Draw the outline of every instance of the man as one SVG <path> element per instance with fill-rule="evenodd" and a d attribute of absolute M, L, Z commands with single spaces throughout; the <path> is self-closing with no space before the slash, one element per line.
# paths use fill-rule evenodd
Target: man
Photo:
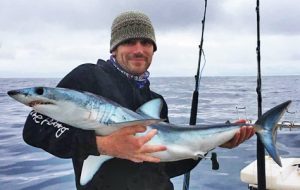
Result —
<path fill-rule="evenodd" d="M 25 124 L 23 134 L 24 140 L 30 145 L 41 148 L 50 153 L 58 157 L 65 158 L 72 158 L 76 179 L 76 187 L 79 189 L 102 189 L 125 190 L 139 189 L 137 190 L 153 189 L 157 190 L 161 189 L 168 190 L 173 188 L 170 178 L 183 174 L 192 169 L 199 162 L 191 159 L 173 162 L 163 163 L 159 163 L 159 159 L 148 154 L 159 151 L 163 151 L 167 148 L 163 145 L 151 146 L 145 144 L 155 135 L 156 131 L 151 131 L 144 136 L 139 137 L 133 136 L 137 133 L 145 131 L 145 126 L 134 126 L 126 127 L 107 136 L 96 136 L 94 131 L 83 130 L 58 122 L 38 113 L 32 111 L 29 115 Z M 97 64 L 84 64 L 77 67 L 67 75 L 59 82 L 58 87 L 69 88 L 79 90 L 88 91 L 108 98 L 131 110 L 135 110 L 144 103 L 155 98 L 161 98 L 164 102 L 160 117 L 168 120 L 168 112 L 167 105 L 162 96 L 150 90 L 148 78 L 149 74 L 147 70 L 151 63 L 153 54 L 157 49 L 154 31 L 153 27 L 149 18 L 142 13 L 136 12 L 125 12 L 116 17 L 112 25 L 110 48 L 111 56 L 108 61 L 98 60 Z M 115 157 L 115 158 L 105 162 L 94 176 L 90 182 L 82 187 L 79 182 L 83 161 L 90 155 L 100 155 L 98 154 L 110 155 Z M 231 148 L 236 146 L 245 140 L 251 137 L 254 133 L 254 129 L 243 127 L 235 136 L 232 140 L 224 144 L 224 147 Z"/>

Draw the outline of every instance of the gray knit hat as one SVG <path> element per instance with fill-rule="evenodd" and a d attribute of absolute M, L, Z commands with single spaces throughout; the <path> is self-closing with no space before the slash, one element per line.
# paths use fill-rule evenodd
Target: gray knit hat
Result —
<path fill-rule="evenodd" d="M 154 46 L 154 52 L 157 49 L 155 37 L 154 29 L 150 20 L 148 16 L 140 12 L 132 11 L 128 11 L 130 12 L 126 12 L 122 13 L 114 19 L 111 29 L 110 51 L 111 52 L 119 45 L 123 42 L 129 39 L 136 38 L 144 38 L 148 39 L 152 41 Z"/>

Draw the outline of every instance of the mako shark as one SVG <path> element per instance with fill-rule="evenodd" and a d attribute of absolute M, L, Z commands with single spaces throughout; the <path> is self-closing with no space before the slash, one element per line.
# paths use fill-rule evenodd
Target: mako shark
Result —
<path fill-rule="evenodd" d="M 275 145 L 276 139 L 276 125 L 292 101 L 287 101 L 271 109 L 265 113 L 257 120 L 255 124 L 240 124 L 230 123 L 210 125 L 194 126 L 180 126 L 164 122 L 159 116 L 161 111 L 162 103 L 162 99 L 154 99 L 144 104 L 135 112 L 123 107 L 116 103 L 106 98 L 91 93 L 62 88 L 36 87 L 22 89 L 9 91 L 8 95 L 38 112 L 68 125 L 86 130 L 95 130 L 96 134 L 102 136 L 107 135 L 123 127 L 134 125 L 142 125 L 147 126 L 147 130 L 143 133 L 139 133 L 136 135 L 143 135 L 153 129 L 157 129 L 157 134 L 146 144 L 153 145 L 163 145 L 167 147 L 167 150 L 154 153 L 150 155 L 160 158 L 162 162 L 168 162 L 186 159 L 203 157 L 206 153 L 220 145 L 230 140 L 242 126 L 253 126 L 257 134 L 260 138 L 266 150 L 276 163 L 281 167 L 281 161 Z M 105 161 L 112 158 L 106 155 L 94 156 L 90 155 L 84 162 L 80 180 L 81 185 L 87 184 Z"/>

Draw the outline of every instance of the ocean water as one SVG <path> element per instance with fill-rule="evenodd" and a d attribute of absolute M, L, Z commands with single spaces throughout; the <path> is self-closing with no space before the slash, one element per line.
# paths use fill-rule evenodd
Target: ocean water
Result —
<path fill-rule="evenodd" d="M 39 86 L 54 86 L 58 83 L 59 79 L 30 79 L 0 79 L 0 183 L 1 189 L 24 190 L 28 189 L 32 190 L 39 189 L 51 190 L 52 189 L 75 189 L 74 175 L 71 160 L 67 159 L 59 159 L 42 150 L 28 145 L 23 141 L 22 134 L 23 125 L 30 109 L 15 101 L 8 97 L 6 93 L 9 90 L 26 87 Z M 224 122 L 228 120 L 234 121 L 240 118 L 245 118 L 256 120 L 257 114 L 256 77 L 204 77 L 201 82 L 199 91 L 198 124 L 207 124 Z M 216 148 L 213 152 L 217 152 L 220 169 L 216 171 L 211 169 L 211 162 L 209 158 L 203 160 L 191 171 L 190 189 L 195 190 L 204 189 L 204 190 L 227 189 L 247 189 L 247 184 L 240 182 L 240 170 L 252 161 L 256 159 L 256 136 L 234 149 L 228 149 Z M 180 124 L 188 124 L 190 113 L 191 99 L 194 88 L 194 78 L 151 78 L 151 86 L 153 90 L 163 95 L 168 103 L 170 122 Z M 273 77 L 264 77 L 262 81 L 263 107 L 263 112 L 280 103 L 287 100 L 292 100 L 293 102 L 289 110 L 295 114 L 286 114 L 282 120 L 286 120 L 300 122 L 300 76 L 283 76 L 277 77 Z M 290 131 L 286 129 L 278 132 L 278 138 L 277 142 L 280 154 L 284 157 L 300 157 L 300 130 L 295 129 Z M 183 177 L 180 176 L 172 179 L 176 190 L 182 189 L 182 183 Z M 244 107 L 247 109 L 235 109 Z"/>

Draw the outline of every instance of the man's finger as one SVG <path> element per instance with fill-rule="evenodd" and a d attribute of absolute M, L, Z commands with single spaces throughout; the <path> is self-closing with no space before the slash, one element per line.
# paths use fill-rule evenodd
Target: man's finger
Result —
<path fill-rule="evenodd" d="M 253 127 L 247 127 L 246 135 L 245 139 L 246 137 L 246 141 L 247 140 L 253 136 L 255 132 Z"/>
<path fill-rule="evenodd" d="M 141 163 L 145 160 L 141 159 L 140 159 L 136 157 L 134 158 L 129 157 L 124 159 L 130 160 L 137 163 Z"/>
<path fill-rule="evenodd" d="M 167 149 L 165 146 L 161 145 L 144 145 L 140 150 L 139 152 L 142 153 L 152 153 L 156 152 L 168 150 Z"/>
<path fill-rule="evenodd" d="M 121 129 L 124 134 L 129 135 L 135 135 L 136 133 L 140 133 L 145 131 L 146 129 L 146 127 L 144 126 L 138 125 L 134 125 L 136 126 L 129 126 L 125 127 L 122 129 Z"/>
<path fill-rule="evenodd" d="M 237 146 L 238 143 L 241 135 L 240 131 L 236 133 L 233 139 L 232 138 L 230 145 L 231 143 L 232 148 L 236 146 Z"/>
<path fill-rule="evenodd" d="M 155 129 L 152 130 L 145 135 L 146 136 L 139 137 L 140 139 L 141 144 L 144 144 L 151 140 L 153 136 L 155 136 L 157 134 L 157 130 Z"/>
<path fill-rule="evenodd" d="M 160 162 L 160 159 L 149 155 L 143 154 L 141 154 L 137 156 L 138 159 L 148 162 L 152 162 L 156 163 Z"/>
<path fill-rule="evenodd" d="M 239 120 L 234 123 L 240 124 L 238 123 L 246 123 L 248 121 L 244 119 L 239 119 Z"/>
<path fill-rule="evenodd" d="M 245 139 L 247 131 L 247 127 L 243 126 L 244 127 L 240 128 L 240 135 L 238 140 L 238 144 L 235 145 L 237 145 L 243 142 Z"/>

